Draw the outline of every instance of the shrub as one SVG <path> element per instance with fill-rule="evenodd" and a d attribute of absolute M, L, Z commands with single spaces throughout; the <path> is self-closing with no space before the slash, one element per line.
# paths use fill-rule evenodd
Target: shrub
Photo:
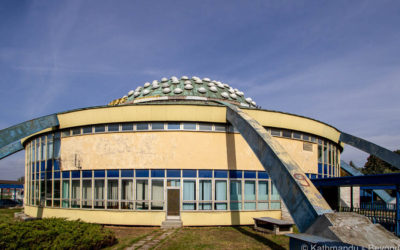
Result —
<path fill-rule="evenodd" d="M 25 222 L 5 223 L 0 224 L 0 249 L 18 249 L 22 248 L 27 249 L 100 249 L 107 246 L 113 245 L 116 241 L 116 237 L 112 231 L 104 228 L 100 225 L 87 223 L 80 221 L 69 221 L 65 219 L 54 218 L 45 219 Z"/>

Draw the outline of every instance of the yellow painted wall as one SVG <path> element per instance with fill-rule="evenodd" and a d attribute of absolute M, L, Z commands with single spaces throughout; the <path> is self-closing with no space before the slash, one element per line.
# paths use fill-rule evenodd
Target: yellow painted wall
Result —
<path fill-rule="evenodd" d="M 41 208 L 30 206 L 25 206 L 24 211 L 27 215 L 34 217 L 44 218 L 55 217 L 60 217 L 75 220 L 79 219 L 86 222 L 104 224 L 127 225 L 135 225 L 160 226 L 165 219 L 165 211 L 151 211 L 147 212 L 137 211 L 126 211 L 98 210 L 71 209 L 55 208 Z"/>
<path fill-rule="evenodd" d="M 160 131 L 158 132 L 145 132 L 111 133 L 82 135 L 62 138 L 61 149 L 61 169 L 66 170 L 77 170 L 78 165 L 84 169 L 122 169 L 126 168 L 145 169 L 169 168 L 182 169 L 227 169 L 250 170 L 264 170 L 258 159 L 240 134 L 209 132 L 171 131 Z M 297 163 L 308 172 L 317 172 L 317 146 L 313 143 L 313 152 L 303 151 L 303 141 L 276 138 Z"/>
<path fill-rule="evenodd" d="M 272 210 L 270 211 L 235 211 L 231 212 L 227 211 L 200 212 L 181 212 L 181 216 L 182 220 L 184 226 L 199 226 L 208 225 L 212 226 L 223 225 L 250 225 L 254 224 L 253 218 L 260 217 L 270 217 L 278 219 L 281 219 L 281 210 Z"/>
<path fill-rule="evenodd" d="M 30 206 L 25 206 L 24 211 L 29 216 L 42 218 L 59 217 L 75 220 L 79 219 L 86 222 L 103 224 L 126 225 L 136 225 L 159 226 L 165 219 L 165 211 L 153 211 L 149 212 L 139 211 L 121 211 L 99 210 L 81 210 L 73 209 L 51 208 L 41 208 Z M 184 226 L 201 226 L 224 225 L 241 225 L 254 224 L 253 218 L 266 216 L 279 219 L 281 218 L 281 212 L 277 210 L 273 210 L 269 211 L 251 211 L 231 212 L 227 211 L 199 212 L 181 212 L 181 218 Z"/>

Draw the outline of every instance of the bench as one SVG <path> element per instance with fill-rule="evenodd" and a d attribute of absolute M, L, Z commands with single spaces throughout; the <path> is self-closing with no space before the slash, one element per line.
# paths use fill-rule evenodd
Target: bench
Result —
<path fill-rule="evenodd" d="M 255 223 L 254 228 L 255 230 L 268 233 L 272 233 L 276 235 L 282 234 L 293 233 L 293 227 L 294 223 L 290 221 L 288 221 L 276 219 L 269 217 L 261 217 L 257 218 L 253 218 Z"/>

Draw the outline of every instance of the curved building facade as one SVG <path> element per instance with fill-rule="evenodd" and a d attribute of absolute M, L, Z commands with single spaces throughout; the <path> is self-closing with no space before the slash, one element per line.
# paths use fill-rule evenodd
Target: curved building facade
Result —
<path fill-rule="evenodd" d="M 225 84 L 205 78 L 173 78 L 154 81 L 129 92 L 127 96 L 113 101 L 109 105 L 76 110 L 58 114 L 59 126 L 44 130 L 25 139 L 23 143 L 26 151 L 26 183 L 25 214 L 37 217 L 64 217 L 105 224 L 136 225 L 159 225 L 168 218 L 180 218 L 183 224 L 188 226 L 209 225 L 230 225 L 253 224 L 252 218 L 264 216 L 281 218 L 282 203 L 278 192 L 256 156 L 241 135 L 226 121 L 226 108 L 218 102 L 222 101 L 239 106 L 247 113 L 259 122 L 287 151 L 309 178 L 324 178 L 340 175 L 340 153 L 342 148 L 339 142 L 340 132 L 330 125 L 305 117 L 279 112 L 259 109 L 251 98 L 245 98 L 244 93 Z"/>

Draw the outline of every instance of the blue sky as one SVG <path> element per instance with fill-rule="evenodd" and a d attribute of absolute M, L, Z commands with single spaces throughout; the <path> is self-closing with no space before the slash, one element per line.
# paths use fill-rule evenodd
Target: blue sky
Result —
<path fill-rule="evenodd" d="M 34 118 L 52 113 L 83 107 L 101 105 L 124 95 L 130 90 L 146 82 L 166 76 L 196 75 L 223 81 L 244 91 L 246 96 L 251 96 L 262 108 L 294 113 L 314 118 L 332 125 L 343 131 L 365 138 L 392 150 L 400 148 L 400 1 L 394 1 L 169 1 L 23 1 L 3 0 L 0 4 L 0 129 Z M 0 161 L 0 179 L 14 179 L 23 175 L 24 153 L 19 153 Z M 363 165 L 367 155 L 347 146 L 342 158 Z"/>

